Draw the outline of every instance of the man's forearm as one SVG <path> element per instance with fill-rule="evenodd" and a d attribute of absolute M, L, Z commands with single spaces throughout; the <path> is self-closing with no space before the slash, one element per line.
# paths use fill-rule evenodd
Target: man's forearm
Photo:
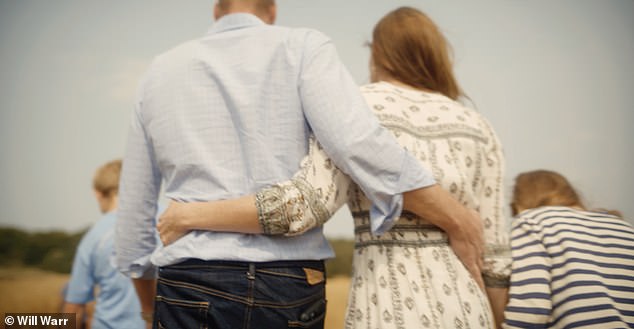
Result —
<path fill-rule="evenodd" d="M 156 279 L 132 279 L 141 305 L 141 310 L 144 317 L 145 321 L 151 320 L 151 316 L 154 311 L 154 301 L 156 294 Z"/>
<path fill-rule="evenodd" d="M 436 184 L 429 187 L 408 191 L 403 194 L 403 205 L 405 209 L 413 212 L 422 218 L 439 227 L 444 230 L 447 234 L 460 233 L 464 229 L 460 221 L 464 214 L 467 210 L 446 191 Z"/>

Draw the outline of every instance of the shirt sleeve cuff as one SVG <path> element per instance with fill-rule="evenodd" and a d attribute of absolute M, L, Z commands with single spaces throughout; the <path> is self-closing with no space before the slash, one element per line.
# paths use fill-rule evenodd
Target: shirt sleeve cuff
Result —
<path fill-rule="evenodd" d="M 402 194 L 398 194 L 390 197 L 386 197 L 385 203 L 381 204 L 378 202 L 373 204 L 370 210 L 370 220 L 372 233 L 375 235 L 381 235 L 387 232 L 396 222 L 402 211 Z"/>
<path fill-rule="evenodd" d="M 510 246 L 508 245 L 487 245 L 484 257 L 484 265 L 482 271 L 483 278 L 487 287 L 500 288 L 507 288 L 510 286 L 511 264 L 512 260 Z"/>
<path fill-rule="evenodd" d="M 424 188 L 436 184 L 436 182 L 433 177 L 426 169 L 421 166 L 419 162 L 407 153 L 404 158 L 401 173 L 395 189 L 396 193 L 392 195 L 383 195 L 377 200 L 375 199 L 370 212 L 370 218 L 372 233 L 375 235 L 381 235 L 388 231 L 395 224 L 403 209 L 403 197 L 402 193 L 420 188 Z"/>
<path fill-rule="evenodd" d="M 154 279 L 158 278 L 158 271 L 156 267 L 151 263 L 150 259 L 150 255 L 143 257 L 138 259 L 131 264 L 129 268 L 121 271 L 124 274 L 128 276 L 133 279 Z"/>

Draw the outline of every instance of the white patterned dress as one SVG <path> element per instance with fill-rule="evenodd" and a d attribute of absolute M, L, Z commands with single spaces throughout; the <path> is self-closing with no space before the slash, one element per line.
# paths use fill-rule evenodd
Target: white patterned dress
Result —
<path fill-rule="evenodd" d="M 353 274 L 344 328 L 495 328 L 488 300 L 449 246 L 446 234 L 437 227 L 411 213 L 405 211 L 392 229 L 382 236 L 371 235 L 369 219 L 370 202 L 349 178 L 335 167 L 315 140 L 311 140 L 310 153 L 303 161 L 300 172 L 291 180 L 260 191 L 257 196 L 259 219 L 266 233 L 293 235 L 322 224 L 342 205 L 347 203 L 355 219 L 355 250 L 353 264 Z M 383 81 L 362 87 L 362 93 L 382 124 L 393 132 L 400 144 L 406 148 L 427 168 L 433 172 L 435 179 L 465 205 L 478 211 L 485 224 L 485 238 L 487 245 L 483 275 L 487 286 L 496 287 L 507 286 L 510 272 L 510 256 L 507 225 L 503 215 L 503 178 L 504 162 L 501 146 L 493 130 L 480 114 L 442 95 L 403 88 Z"/>

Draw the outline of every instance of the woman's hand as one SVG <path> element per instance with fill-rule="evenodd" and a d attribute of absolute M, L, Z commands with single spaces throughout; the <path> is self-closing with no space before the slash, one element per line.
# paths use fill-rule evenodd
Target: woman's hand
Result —
<path fill-rule="evenodd" d="M 194 212 L 192 208 L 195 207 L 195 204 L 170 201 L 167 209 L 160 217 L 157 227 L 161 241 L 166 246 L 172 243 L 188 233 L 192 229 L 191 225 Z"/>

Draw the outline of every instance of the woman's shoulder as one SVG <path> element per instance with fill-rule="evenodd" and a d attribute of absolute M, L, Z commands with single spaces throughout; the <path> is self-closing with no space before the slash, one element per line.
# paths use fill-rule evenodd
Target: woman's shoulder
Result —
<path fill-rule="evenodd" d="M 488 134 L 488 124 L 480 114 L 466 106 L 441 94 L 401 87 L 387 82 L 379 82 L 362 86 L 361 91 L 369 106 L 374 113 L 384 125 L 393 126 L 406 126 L 419 132 L 427 132 L 435 135 L 456 133 L 463 135 L 475 136 L 486 141 Z"/>
<path fill-rule="evenodd" d="M 404 106 L 410 109 L 414 112 L 423 111 L 428 114 L 437 113 L 436 115 L 454 117 L 460 121 L 465 121 L 469 117 L 474 117 L 480 120 L 480 116 L 476 111 L 465 105 L 442 94 L 438 93 L 410 88 L 383 81 L 362 85 L 360 89 L 366 100 L 371 106 L 378 104 L 380 108 L 394 108 L 401 110 Z"/>

